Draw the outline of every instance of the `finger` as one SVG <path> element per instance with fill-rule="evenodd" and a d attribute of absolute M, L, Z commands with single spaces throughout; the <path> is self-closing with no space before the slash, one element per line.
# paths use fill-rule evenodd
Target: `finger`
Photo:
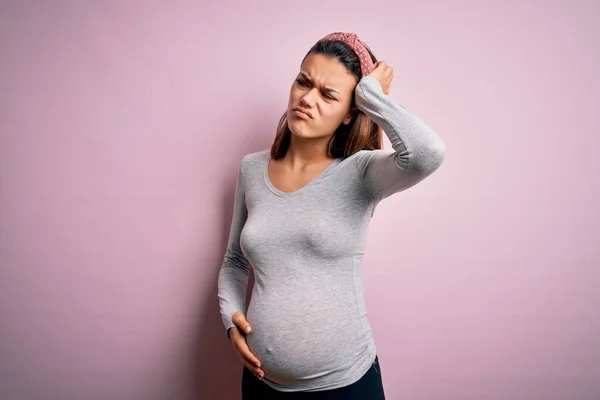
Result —
<path fill-rule="evenodd" d="M 252 332 L 252 328 L 251 326 L 246 319 L 243 313 L 239 312 L 234 313 L 232 317 L 232 321 L 245 333 L 247 334 Z"/>
<path fill-rule="evenodd" d="M 250 350 L 244 338 L 243 337 L 237 340 L 236 339 L 236 344 L 238 352 L 243 358 L 247 362 L 257 367 L 261 367 L 261 362 Z"/>
<path fill-rule="evenodd" d="M 374 64 L 374 66 L 373 71 L 377 71 L 379 73 L 385 70 L 385 66 L 384 62 L 378 61 L 378 62 Z"/>
<path fill-rule="evenodd" d="M 231 336 L 232 344 L 236 352 L 243 362 L 248 362 L 256 366 L 260 367 L 261 363 L 254 355 L 250 350 L 247 344 L 245 336 L 237 329 L 232 329 L 232 334 Z"/>
<path fill-rule="evenodd" d="M 394 76 L 395 75 L 392 74 L 388 75 L 384 78 L 387 84 L 390 85 L 394 77 Z"/>
<path fill-rule="evenodd" d="M 246 367 L 247 368 L 258 378 L 262 380 L 265 374 L 263 370 L 259 368 L 248 363 L 244 363 Z"/>

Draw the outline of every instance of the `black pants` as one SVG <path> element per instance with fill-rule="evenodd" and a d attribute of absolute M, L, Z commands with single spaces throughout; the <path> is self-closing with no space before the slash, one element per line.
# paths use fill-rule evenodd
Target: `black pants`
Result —
<path fill-rule="evenodd" d="M 242 377 L 242 400 L 351 400 L 385 400 L 381 371 L 377 355 L 374 362 L 365 375 L 356 382 L 347 386 L 330 390 L 307 392 L 282 392 L 272 388 L 260 380 L 248 369 L 244 366 Z"/>

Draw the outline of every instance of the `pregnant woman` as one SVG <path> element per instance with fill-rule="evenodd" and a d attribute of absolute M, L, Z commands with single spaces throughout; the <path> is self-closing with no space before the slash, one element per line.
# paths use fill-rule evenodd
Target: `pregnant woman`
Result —
<path fill-rule="evenodd" d="M 355 34 L 337 32 L 324 37 L 309 50 L 291 87 L 287 109 L 280 121 L 275 139 L 270 149 L 246 155 L 240 165 L 228 245 L 218 279 L 218 297 L 223 322 L 234 349 L 244 363 L 241 386 L 243 400 L 286 399 L 365 399 L 376 400 L 385 399 L 381 371 L 365 305 L 362 276 L 362 261 L 369 222 L 379 201 L 417 184 L 435 171 L 444 161 L 445 145 L 438 135 L 420 119 L 388 97 L 394 70 L 384 62 L 379 62 Z M 255 282 L 247 310 L 245 301 L 250 268 L 254 270 Z M 382 129 L 390 140 L 394 151 L 382 150 Z"/>

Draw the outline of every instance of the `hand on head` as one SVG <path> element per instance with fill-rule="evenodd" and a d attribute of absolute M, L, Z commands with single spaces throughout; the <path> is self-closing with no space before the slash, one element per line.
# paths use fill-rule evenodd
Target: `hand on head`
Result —
<path fill-rule="evenodd" d="M 393 79 L 393 68 L 383 61 L 378 61 L 375 65 L 375 69 L 371 73 L 367 75 L 376 78 L 380 83 L 383 90 L 384 94 L 388 95 L 391 87 L 391 83 Z"/>

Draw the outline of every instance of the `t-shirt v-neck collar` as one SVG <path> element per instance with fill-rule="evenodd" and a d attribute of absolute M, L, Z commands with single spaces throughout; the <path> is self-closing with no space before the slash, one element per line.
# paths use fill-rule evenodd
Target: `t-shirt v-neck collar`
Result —
<path fill-rule="evenodd" d="M 271 160 L 270 154 L 266 158 L 264 165 L 264 180 L 268 188 L 275 194 L 281 197 L 289 197 L 294 196 L 304 191 L 326 176 L 333 168 L 336 165 L 341 161 L 341 158 L 336 158 L 328 165 L 317 175 L 313 179 L 303 186 L 296 190 L 291 192 L 287 192 L 280 190 L 273 185 L 269 177 L 268 172 L 268 167 Z"/>

